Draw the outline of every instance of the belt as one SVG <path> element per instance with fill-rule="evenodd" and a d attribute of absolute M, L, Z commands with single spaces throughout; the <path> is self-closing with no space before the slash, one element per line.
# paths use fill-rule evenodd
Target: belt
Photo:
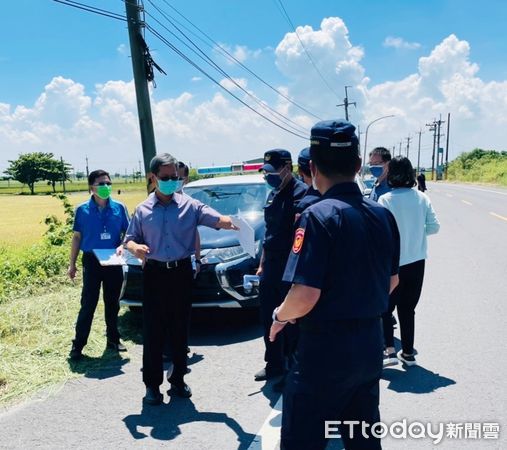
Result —
<path fill-rule="evenodd" d="M 178 260 L 164 262 L 152 259 L 147 259 L 146 261 L 146 265 L 164 269 L 173 269 L 184 266 L 184 265 L 191 264 L 191 260 L 190 257 L 189 257 Z"/>

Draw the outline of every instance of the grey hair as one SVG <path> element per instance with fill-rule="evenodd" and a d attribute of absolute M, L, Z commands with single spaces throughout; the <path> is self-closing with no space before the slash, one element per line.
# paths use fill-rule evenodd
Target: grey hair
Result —
<path fill-rule="evenodd" d="M 161 153 L 163 154 L 158 154 L 154 156 L 150 162 L 150 171 L 156 175 L 158 172 L 161 166 L 174 165 L 178 168 L 178 161 L 175 157 L 168 153 Z"/>

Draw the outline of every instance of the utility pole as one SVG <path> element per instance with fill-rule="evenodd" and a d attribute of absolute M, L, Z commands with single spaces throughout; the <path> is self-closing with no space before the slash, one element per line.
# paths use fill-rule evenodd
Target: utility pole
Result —
<path fill-rule="evenodd" d="M 421 141 L 422 129 L 420 128 L 419 132 L 417 132 L 419 136 L 418 139 L 418 148 L 417 165 L 417 173 L 420 173 L 420 159 Z"/>
<path fill-rule="evenodd" d="M 406 157 L 409 158 L 409 153 L 410 141 L 413 139 L 409 136 L 405 139 L 407 140 L 406 153 Z"/>
<path fill-rule="evenodd" d="M 134 77 L 139 120 L 143 155 L 147 187 L 148 192 L 151 192 L 151 176 L 149 164 L 151 160 L 156 154 L 156 148 L 151 109 L 148 86 L 148 79 L 146 70 L 146 66 L 144 42 L 141 31 L 143 24 L 140 17 L 140 13 L 141 7 L 138 0 L 125 0 L 129 36 L 133 71 Z"/>
<path fill-rule="evenodd" d="M 450 121 L 450 113 L 448 113 L 447 122 L 447 126 L 446 145 L 445 166 L 445 179 L 447 180 L 448 165 L 449 145 L 449 141 Z"/>
<path fill-rule="evenodd" d="M 349 102 L 348 97 L 348 93 L 347 89 L 353 86 L 345 86 L 345 94 L 344 103 L 335 106 L 344 106 L 345 108 L 345 117 L 348 122 L 349 120 L 348 109 L 349 105 L 352 105 L 356 106 L 356 102 Z"/>
<path fill-rule="evenodd" d="M 436 132 L 437 128 L 436 124 L 436 120 L 435 120 L 431 123 L 425 125 L 430 129 L 428 130 L 433 132 L 433 142 L 432 159 L 431 180 L 434 180 L 435 160 L 435 156 L 436 136 Z"/>
<path fill-rule="evenodd" d="M 139 172 L 140 176 L 142 176 L 141 161 L 142 160 L 138 160 L 139 168 Z"/>
<path fill-rule="evenodd" d="M 86 173 L 87 181 L 88 191 L 90 194 L 90 188 L 88 184 L 89 170 L 88 162 L 88 158 L 87 156 L 85 157 L 86 163 Z"/>
<path fill-rule="evenodd" d="M 440 137 L 442 136 L 440 132 L 441 130 L 441 125 L 446 122 L 441 120 L 441 114 L 439 118 L 440 119 L 436 122 L 437 124 L 437 181 L 442 175 L 440 169 L 443 163 L 443 148 L 441 153 L 440 142 Z"/>
<path fill-rule="evenodd" d="M 404 142 L 400 141 L 399 146 L 399 156 L 401 156 L 402 148 L 402 143 Z"/>
<path fill-rule="evenodd" d="M 65 180 L 66 176 L 65 167 L 62 155 L 60 159 L 61 164 L 62 176 L 62 181 L 64 195 L 66 193 Z"/>

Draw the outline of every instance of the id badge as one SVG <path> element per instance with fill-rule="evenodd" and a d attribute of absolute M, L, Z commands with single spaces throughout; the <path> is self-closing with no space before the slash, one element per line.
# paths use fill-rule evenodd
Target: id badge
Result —
<path fill-rule="evenodd" d="M 101 240 L 110 240 L 111 238 L 111 237 L 110 233 L 104 232 L 105 233 L 101 233 L 100 236 Z"/>

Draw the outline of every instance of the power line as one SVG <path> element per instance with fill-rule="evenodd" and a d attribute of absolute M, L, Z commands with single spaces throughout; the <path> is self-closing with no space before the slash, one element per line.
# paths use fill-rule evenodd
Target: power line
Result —
<path fill-rule="evenodd" d="M 168 28 L 149 12 L 145 11 L 147 15 L 157 22 L 161 26 L 201 59 L 225 77 L 249 97 L 253 99 L 257 104 L 271 115 L 276 116 L 287 126 L 296 132 L 303 133 L 307 131 L 307 130 L 297 123 L 269 106 L 243 87 L 226 72 L 211 58 L 207 55 L 187 36 L 177 27 L 175 27 L 192 45 L 196 50 L 192 48 L 178 36 Z M 147 1 L 156 8 L 156 7 L 151 0 Z"/>
<path fill-rule="evenodd" d="M 178 55 L 185 60 L 214 83 L 234 98 L 253 112 L 277 127 L 291 134 L 301 138 L 307 140 L 309 136 L 304 136 L 288 129 L 270 119 L 247 103 L 241 99 L 215 79 L 180 50 L 172 44 L 162 35 L 147 23 L 145 28 L 149 31 Z"/>
<path fill-rule="evenodd" d="M 53 0 L 53 1 L 64 5 L 69 6 L 89 12 L 90 12 L 107 17 L 122 21 L 127 21 L 126 17 L 122 15 L 116 13 L 92 6 L 71 0 Z"/>
<path fill-rule="evenodd" d="M 168 13 L 160 8 L 155 7 L 163 16 L 162 12 L 168 16 L 177 23 L 184 28 L 191 34 L 199 40 L 212 48 L 215 47 L 225 56 L 231 61 L 237 64 L 274 92 L 292 104 L 299 109 L 310 115 L 318 120 L 323 120 L 323 119 L 309 110 L 304 106 L 289 97 L 266 81 L 247 66 L 240 61 L 210 36 L 201 29 L 166 0 L 162 0 L 165 4 L 181 17 L 208 40 L 214 46 L 212 46 L 199 36 L 183 24 Z"/>
<path fill-rule="evenodd" d="M 282 14 L 284 15 L 292 29 L 296 35 L 299 42 L 312 65 L 322 80 L 331 92 L 337 97 L 339 96 L 337 93 L 328 82 L 318 68 L 312 57 L 303 42 L 299 35 L 282 2 L 282 0 L 277 0 L 281 8 Z"/>

